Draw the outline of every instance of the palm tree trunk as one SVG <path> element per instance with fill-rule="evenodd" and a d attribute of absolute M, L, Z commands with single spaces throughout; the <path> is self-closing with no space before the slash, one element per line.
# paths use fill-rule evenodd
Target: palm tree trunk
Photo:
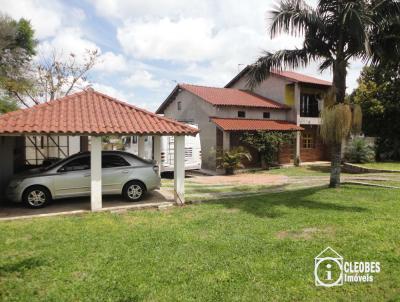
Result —
<path fill-rule="evenodd" d="M 347 73 L 346 66 L 347 64 L 345 60 L 338 60 L 333 67 L 333 85 L 335 89 L 336 97 L 336 104 L 344 103 L 345 99 L 346 87 L 346 79 Z M 342 142 L 337 142 L 332 144 L 331 155 L 331 164 L 330 187 L 335 188 L 340 186 L 341 162 L 341 156 Z"/>
<path fill-rule="evenodd" d="M 333 144 L 331 147 L 331 167 L 330 182 L 329 186 L 332 188 L 336 188 L 340 186 L 341 163 L 341 145 L 340 143 L 338 144 Z"/>

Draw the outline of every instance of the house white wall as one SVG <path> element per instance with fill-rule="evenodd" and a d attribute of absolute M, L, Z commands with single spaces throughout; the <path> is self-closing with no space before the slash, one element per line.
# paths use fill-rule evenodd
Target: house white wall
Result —
<path fill-rule="evenodd" d="M 265 112 L 269 112 L 270 114 L 270 119 L 273 120 L 286 120 L 286 111 L 284 110 L 265 109 L 261 108 L 241 107 L 227 107 L 229 106 L 221 107 L 221 106 L 216 108 L 216 115 L 217 117 L 226 118 L 237 118 L 238 116 L 238 111 L 245 111 L 246 115 L 245 119 L 263 119 L 263 113 Z"/>
<path fill-rule="evenodd" d="M 273 100 L 282 104 L 285 104 L 285 85 L 292 83 L 284 78 L 272 75 L 258 85 L 253 89 L 253 92 L 266 98 Z M 231 88 L 249 90 L 247 86 L 247 81 L 246 77 L 243 77 L 233 84 Z"/>
<path fill-rule="evenodd" d="M 208 103 L 199 97 L 183 89 L 179 90 L 175 98 L 167 107 L 164 111 L 165 116 L 181 121 L 194 123 L 199 125 L 203 161 L 203 168 L 211 169 L 215 169 L 215 165 L 217 138 L 217 128 L 215 124 L 210 121 L 210 117 L 231 118 L 238 118 L 238 111 L 246 111 L 245 119 L 263 119 L 263 112 L 270 112 L 270 120 L 284 120 L 292 122 L 298 125 L 316 125 L 320 124 L 320 118 L 304 118 L 300 117 L 300 99 L 301 93 L 320 93 L 326 91 L 325 88 L 314 85 L 306 85 L 294 82 L 283 77 L 272 75 L 255 87 L 252 92 L 256 94 L 280 103 L 290 106 L 290 110 L 275 110 L 259 108 L 230 106 L 214 106 Z M 243 77 L 229 87 L 235 89 L 250 90 L 247 86 L 247 79 Z M 178 110 L 178 102 L 181 102 L 181 110 Z"/>
<path fill-rule="evenodd" d="M 164 112 L 164 116 L 183 122 L 190 122 L 198 125 L 200 130 L 200 138 L 202 154 L 202 168 L 207 169 L 215 169 L 216 147 L 216 125 L 210 121 L 209 117 L 217 115 L 216 107 L 206 102 L 199 97 L 185 90 L 181 90 L 173 101 L 167 107 Z M 181 110 L 178 110 L 178 102 L 181 102 Z"/>
<path fill-rule="evenodd" d="M 217 128 L 215 124 L 210 121 L 210 117 L 234 118 L 238 118 L 238 111 L 246 111 L 246 119 L 263 119 L 263 112 L 270 112 L 270 119 L 279 120 L 286 120 L 286 110 L 279 110 L 256 108 L 248 107 L 218 106 L 214 106 L 208 103 L 199 97 L 183 89 L 177 94 L 175 99 L 168 105 L 164 112 L 165 116 L 184 122 L 191 122 L 197 124 L 200 130 L 200 139 L 201 143 L 203 168 L 208 169 L 215 169 L 216 150 L 217 140 L 216 134 Z M 181 110 L 178 110 L 178 102 L 181 102 Z"/>
<path fill-rule="evenodd" d="M 293 122 L 299 125 L 319 125 L 321 122 L 319 118 L 300 117 L 300 96 L 302 93 L 323 94 L 326 90 L 326 88 L 318 88 L 318 86 L 295 83 L 283 77 L 271 75 L 265 80 L 254 88 L 253 92 L 280 103 L 287 105 L 285 91 L 287 85 L 292 84 L 294 88 L 294 103 L 291 110 L 287 111 L 285 119 Z M 242 77 L 230 87 L 232 88 L 241 89 L 246 89 L 248 90 L 246 77 Z"/>

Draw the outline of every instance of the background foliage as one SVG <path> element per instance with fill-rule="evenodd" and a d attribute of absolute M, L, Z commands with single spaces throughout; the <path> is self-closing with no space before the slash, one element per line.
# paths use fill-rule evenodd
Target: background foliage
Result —
<path fill-rule="evenodd" d="M 258 131 L 254 132 L 248 132 L 244 133 L 242 137 L 242 141 L 256 149 L 260 153 L 261 157 L 266 163 L 267 167 L 276 162 L 277 154 L 279 150 L 279 146 L 286 143 L 290 143 L 294 138 L 294 132 L 264 131 Z"/>
<path fill-rule="evenodd" d="M 360 104 L 363 111 L 363 132 L 368 136 L 377 137 L 377 158 L 383 160 L 400 160 L 400 68 L 400 64 L 389 64 L 379 67 L 365 67 L 363 70 L 359 79 L 359 86 L 350 97 L 353 102 Z"/>

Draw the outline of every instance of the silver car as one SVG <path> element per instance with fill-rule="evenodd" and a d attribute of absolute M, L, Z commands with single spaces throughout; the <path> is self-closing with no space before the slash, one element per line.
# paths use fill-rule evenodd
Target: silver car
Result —
<path fill-rule="evenodd" d="M 48 204 L 51 200 L 63 198 L 86 196 L 90 195 L 90 185 L 91 181 L 90 164 L 90 152 L 86 152 L 73 155 L 49 166 L 30 170 L 21 174 L 17 174 L 8 185 L 6 193 L 8 198 L 15 202 L 23 202 L 28 206 L 34 208 L 40 208 Z M 102 190 L 103 194 L 121 194 L 129 201 L 137 201 L 141 199 L 146 192 L 155 189 L 160 188 L 160 179 L 158 171 L 158 166 L 152 161 L 147 161 L 129 153 L 118 151 L 102 151 Z"/>

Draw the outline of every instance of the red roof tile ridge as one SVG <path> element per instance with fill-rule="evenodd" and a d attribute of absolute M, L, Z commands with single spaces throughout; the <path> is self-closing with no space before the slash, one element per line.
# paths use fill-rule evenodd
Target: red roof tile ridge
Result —
<path fill-rule="evenodd" d="M 180 126 L 183 124 L 175 120 L 162 116 L 156 114 L 152 112 L 145 109 L 140 108 L 134 105 L 130 104 L 126 102 L 121 101 L 113 97 L 109 96 L 105 94 L 94 90 L 92 93 L 98 94 L 122 105 L 150 115 L 154 117 L 156 117 L 175 124 Z M 199 131 L 195 128 L 191 127 L 187 125 L 184 126 L 189 127 L 196 131 Z"/>
<path fill-rule="evenodd" d="M 291 121 L 284 120 L 270 119 L 266 119 L 248 118 L 242 118 L 232 117 L 234 118 L 228 117 L 217 117 L 211 116 L 208 118 L 213 119 L 230 120 L 237 120 L 254 121 L 270 121 L 275 122 L 288 123 L 295 124 L 295 122 Z"/>
<path fill-rule="evenodd" d="M 239 89 L 231 88 L 217 87 L 213 86 L 201 85 L 197 84 L 183 83 L 179 83 L 178 86 L 184 88 L 184 86 L 191 86 L 203 88 L 221 89 L 236 90 L 237 90 Z"/>
<path fill-rule="evenodd" d="M 85 91 L 80 91 L 82 92 L 77 92 L 69 95 L 63 96 L 63 97 L 52 100 L 45 101 L 41 103 L 33 105 L 33 106 L 25 108 L 20 108 L 15 111 L 9 112 L 2 115 L 0 116 L 4 117 L 13 115 L 24 114 L 25 111 L 26 113 L 26 110 L 31 110 L 41 108 L 49 105 L 53 105 L 55 103 L 59 101 L 64 100 L 67 98 L 71 98 L 73 96 L 84 94 Z"/>
<path fill-rule="evenodd" d="M 251 95 L 262 99 L 275 104 L 276 105 L 287 109 L 291 109 L 291 107 L 285 104 L 283 104 L 268 98 L 253 92 L 249 90 L 239 89 L 241 91 L 247 93 Z"/>

